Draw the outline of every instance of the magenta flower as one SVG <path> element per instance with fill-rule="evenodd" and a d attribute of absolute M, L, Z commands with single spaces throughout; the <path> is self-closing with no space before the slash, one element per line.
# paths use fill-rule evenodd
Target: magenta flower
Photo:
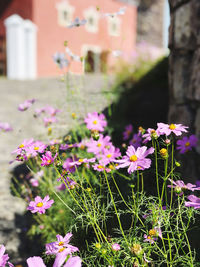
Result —
<path fill-rule="evenodd" d="M 14 130 L 13 129 L 10 125 L 9 123 L 5 122 L 0 122 L 0 131 L 6 132 L 10 131 Z"/>
<path fill-rule="evenodd" d="M 74 157 L 72 160 L 72 158 L 68 158 L 64 161 L 63 166 L 64 169 L 69 172 L 72 173 L 76 171 L 75 166 L 71 165 L 71 163 L 79 159 L 76 158 L 78 157 Z"/>
<path fill-rule="evenodd" d="M 130 124 L 125 127 L 125 131 L 123 133 L 123 140 L 128 140 L 129 139 L 131 134 L 132 134 L 133 130 L 133 126 Z"/>
<path fill-rule="evenodd" d="M 38 187 L 39 186 L 39 182 L 38 179 L 34 178 L 33 178 L 31 179 L 30 180 L 30 184 L 34 187 Z"/>
<path fill-rule="evenodd" d="M 29 99 L 31 100 L 26 100 L 21 104 L 19 104 L 18 109 L 20 111 L 24 111 L 28 109 L 28 108 L 32 106 L 32 104 L 37 100 L 33 99 Z"/>
<path fill-rule="evenodd" d="M 181 195 L 182 195 L 183 192 L 181 191 L 188 190 L 192 191 L 199 190 L 200 190 L 200 187 L 197 187 L 196 185 L 189 183 L 186 184 L 181 180 L 174 181 L 170 179 L 167 179 L 174 185 L 168 185 L 169 188 L 174 188 L 175 192 Z"/>
<path fill-rule="evenodd" d="M 5 267 L 9 258 L 8 254 L 4 254 L 6 249 L 5 250 L 5 246 L 3 245 L 1 245 L 0 250 L 0 266 L 4 267 L 4 265 Z"/>
<path fill-rule="evenodd" d="M 186 136 L 181 139 L 183 140 L 178 140 L 177 143 L 177 149 L 180 150 L 180 153 L 183 154 L 187 152 L 188 151 L 192 150 L 192 148 L 197 146 L 198 140 L 196 136 L 194 135 L 190 135 L 192 136 L 186 137 Z"/>
<path fill-rule="evenodd" d="M 65 251 L 67 255 L 78 251 L 80 250 L 76 247 L 69 244 L 70 241 L 72 236 L 72 233 L 68 233 L 63 237 L 60 235 L 56 235 L 57 239 L 57 241 L 49 243 L 46 244 L 46 252 L 44 252 L 48 255 L 55 255 L 64 251 Z"/>
<path fill-rule="evenodd" d="M 159 130 L 155 130 L 151 128 L 148 128 L 145 134 L 142 135 L 143 139 L 144 138 L 143 142 L 144 144 L 147 143 L 147 142 L 152 140 L 152 136 L 157 137 L 161 136 L 160 135 L 160 134 Z"/>
<path fill-rule="evenodd" d="M 41 160 L 42 160 L 41 166 L 48 166 L 52 164 L 57 156 L 57 152 L 53 158 L 52 155 L 51 151 L 47 151 L 44 155 L 43 153 Z"/>
<path fill-rule="evenodd" d="M 152 146 L 151 148 L 147 150 L 147 147 L 143 146 L 142 147 L 138 147 L 137 150 L 132 146 L 129 146 L 127 150 L 126 154 L 123 158 L 119 160 L 116 160 L 114 161 L 120 164 L 116 167 L 116 169 L 128 167 L 128 172 L 129 174 L 135 171 L 136 170 L 143 170 L 149 168 L 151 164 L 151 160 L 147 158 L 146 157 L 154 152 L 154 148 Z"/>
<path fill-rule="evenodd" d="M 191 195 L 187 197 L 189 200 L 189 202 L 186 201 L 185 204 L 186 207 L 194 207 L 194 209 L 199 209 L 200 207 L 200 198 L 199 198 L 194 195 Z"/>
<path fill-rule="evenodd" d="M 142 142 L 141 134 L 134 134 L 132 138 L 129 142 L 130 145 L 134 146 L 135 150 L 136 149 L 140 146 L 141 146 L 141 140 Z"/>
<path fill-rule="evenodd" d="M 86 125 L 89 130 L 95 130 L 101 132 L 103 132 L 105 127 L 107 126 L 107 121 L 106 123 L 105 116 L 102 114 L 98 115 L 97 111 L 92 113 L 88 113 L 87 116 L 84 121 L 87 125 Z"/>
<path fill-rule="evenodd" d="M 120 245 L 118 243 L 114 243 L 112 246 L 112 250 L 115 251 L 119 251 L 120 249 Z"/>
<path fill-rule="evenodd" d="M 32 201 L 30 202 L 28 208 L 27 206 L 27 210 L 29 210 L 33 213 L 36 213 L 37 212 L 41 214 L 45 213 L 46 209 L 49 209 L 54 202 L 54 200 L 48 200 L 50 199 L 48 195 L 44 197 L 44 198 L 43 200 L 40 196 L 36 196 L 35 199 L 35 201 Z"/>
<path fill-rule="evenodd" d="M 170 124 L 170 125 L 163 123 L 157 123 L 158 128 L 157 130 L 161 133 L 159 134 L 164 134 L 168 136 L 169 135 L 172 133 L 173 133 L 177 136 L 179 136 L 183 133 L 181 132 L 187 132 L 186 128 L 189 128 L 186 126 L 181 125 L 183 124 Z"/>

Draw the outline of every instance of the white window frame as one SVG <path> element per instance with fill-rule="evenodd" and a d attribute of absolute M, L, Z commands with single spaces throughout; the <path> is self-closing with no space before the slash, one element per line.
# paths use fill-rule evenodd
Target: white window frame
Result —
<path fill-rule="evenodd" d="M 86 26 L 85 24 L 85 29 L 89 32 L 93 33 L 97 33 L 99 28 L 99 18 L 100 16 L 98 11 L 93 7 L 89 7 L 88 9 L 84 10 L 84 16 L 87 21 Z M 92 26 L 89 22 L 89 19 L 92 18 L 94 22 L 94 23 Z"/>
<path fill-rule="evenodd" d="M 73 20 L 73 16 L 75 8 L 71 5 L 69 3 L 67 0 L 63 1 L 62 1 L 56 5 L 56 6 L 58 13 L 58 24 L 61 26 L 65 27 L 70 25 Z M 66 12 L 67 12 L 68 16 L 69 17 L 65 20 L 63 15 L 65 11 Z"/>
<path fill-rule="evenodd" d="M 113 17 L 108 17 L 108 32 L 110 36 L 116 36 L 116 37 L 120 36 L 121 32 L 121 19 L 119 17 L 115 16 Z M 116 27 L 116 31 L 113 31 L 113 23 L 115 23 L 117 28 Z"/>
<path fill-rule="evenodd" d="M 93 45 L 89 45 L 85 44 L 83 45 L 82 46 L 81 50 L 81 54 L 83 57 L 83 65 L 82 63 L 83 69 L 83 73 L 85 73 L 85 58 L 87 55 L 88 51 L 91 51 L 95 53 L 100 55 L 102 51 L 102 48 L 99 46 Z M 95 72 L 99 72 L 100 71 L 96 69 Z"/>

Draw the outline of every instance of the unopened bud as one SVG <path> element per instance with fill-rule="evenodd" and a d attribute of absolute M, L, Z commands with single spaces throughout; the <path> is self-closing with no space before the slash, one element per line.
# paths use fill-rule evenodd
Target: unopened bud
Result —
<path fill-rule="evenodd" d="M 131 252 L 135 254 L 137 256 L 141 255 L 143 252 L 143 250 L 140 244 L 134 243 L 136 244 L 133 244 L 132 248 L 131 246 Z"/>
<path fill-rule="evenodd" d="M 98 141 L 100 136 L 99 137 L 99 132 L 97 130 L 93 130 L 92 132 L 91 130 L 91 137 L 96 141 Z"/>
<path fill-rule="evenodd" d="M 168 153 L 167 149 L 163 148 L 160 150 L 160 153 L 163 158 L 167 158 L 168 157 Z"/>

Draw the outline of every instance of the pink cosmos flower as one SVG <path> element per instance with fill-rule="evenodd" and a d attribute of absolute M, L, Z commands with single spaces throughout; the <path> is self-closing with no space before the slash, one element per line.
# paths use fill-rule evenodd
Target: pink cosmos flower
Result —
<path fill-rule="evenodd" d="M 48 255 L 55 255 L 61 252 L 65 251 L 67 255 L 78 251 L 80 250 L 76 247 L 69 244 L 70 241 L 72 236 L 72 233 L 68 233 L 63 237 L 60 235 L 56 235 L 57 241 L 46 244 L 46 252 L 44 252 Z"/>
<path fill-rule="evenodd" d="M 12 152 L 12 154 L 17 153 L 18 155 L 23 154 L 24 154 L 24 151 L 25 153 L 27 149 L 33 144 L 34 140 L 33 138 L 29 139 L 26 139 L 19 145 L 17 149 Z"/>
<path fill-rule="evenodd" d="M 87 116 L 84 121 L 87 125 L 86 125 L 89 130 L 95 130 L 101 132 L 103 132 L 105 127 L 107 126 L 107 121 L 106 123 L 105 116 L 102 114 L 98 115 L 97 111 L 92 113 L 88 113 Z"/>
<path fill-rule="evenodd" d="M 68 158 L 64 161 L 63 166 L 64 169 L 69 172 L 72 173 L 76 171 L 75 166 L 71 165 L 71 163 L 78 160 L 77 157 L 72 158 L 74 159 L 70 158 Z"/>
<path fill-rule="evenodd" d="M 119 251 L 120 249 L 120 245 L 118 243 L 114 243 L 112 246 L 112 250 L 115 251 Z"/>
<path fill-rule="evenodd" d="M 46 113 L 50 115 L 52 117 L 56 116 L 58 112 L 59 113 L 62 111 L 60 109 L 54 108 L 50 106 L 47 106 L 44 108 Z"/>
<path fill-rule="evenodd" d="M 125 127 L 125 131 L 123 133 L 123 140 L 128 140 L 129 139 L 131 134 L 132 134 L 133 130 L 133 126 L 130 124 Z"/>
<path fill-rule="evenodd" d="M 158 238 L 156 237 L 160 237 L 162 240 L 162 232 L 160 227 L 155 227 L 149 231 L 149 235 L 146 235 L 145 233 L 144 237 L 144 239 L 145 237 L 144 242 L 149 242 L 153 244 L 155 240 L 156 242 Z"/>
<path fill-rule="evenodd" d="M 32 143 L 26 148 L 27 156 L 31 156 L 34 157 L 38 155 L 38 153 L 44 153 L 45 149 L 46 149 L 47 145 L 46 145 L 40 141 L 36 141 Z"/>
<path fill-rule="evenodd" d="M 132 138 L 129 142 L 130 145 L 134 146 L 135 150 L 136 149 L 140 146 L 141 146 L 142 138 L 141 139 L 141 134 L 134 134 Z"/>
<path fill-rule="evenodd" d="M 128 172 L 129 174 L 135 171 L 136 170 L 143 170 L 149 168 L 151 164 L 151 160 L 147 158 L 146 157 L 154 152 L 154 148 L 152 146 L 151 148 L 147 150 L 147 147 L 143 146 L 142 147 L 138 147 L 137 150 L 132 146 L 129 146 L 127 150 L 126 154 L 123 158 L 119 160 L 116 160 L 114 161 L 120 164 L 116 167 L 116 169 L 128 167 Z"/>
<path fill-rule="evenodd" d="M 6 249 L 5 250 L 5 246 L 3 245 L 1 245 L 0 250 L 0 266 L 4 266 L 2 267 L 6 266 L 7 262 L 9 258 L 8 254 L 4 254 Z"/>
<path fill-rule="evenodd" d="M 77 144 L 61 144 L 59 148 L 61 150 L 66 150 L 70 148 L 77 147 Z"/>
<path fill-rule="evenodd" d="M 53 267 L 61 267 L 63 265 L 63 267 L 81 267 L 81 262 L 82 262 L 81 258 L 77 256 L 71 257 L 70 257 L 64 265 L 62 264 L 64 263 L 68 254 L 67 254 L 64 252 L 57 254 L 56 258 L 54 262 Z M 35 256 L 34 257 L 30 257 L 27 259 L 27 263 L 28 267 L 46 267 L 46 266 L 43 261 L 41 257 Z"/>
<path fill-rule="evenodd" d="M 33 187 L 38 187 L 39 186 L 39 182 L 38 179 L 33 178 L 29 180 L 31 181 L 30 182 Z"/>
<path fill-rule="evenodd" d="M 170 179 L 167 179 L 174 185 L 168 185 L 169 188 L 174 188 L 175 192 L 179 193 L 181 195 L 184 193 L 181 191 L 188 190 L 192 191 L 199 190 L 200 190 L 200 187 L 197 187 L 196 185 L 189 183 L 186 184 L 181 180 L 174 181 Z"/>
<path fill-rule="evenodd" d="M 105 137 L 101 134 L 100 133 L 98 141 L 96 141 L 92 139 L 90 139 L 90 140 L 87 144 L 88 149 L 87 150 L 88 152 L 93 153 L 96 155 L 97 155 L 102 152 L 105 148 L 109 149 L 112 145 L 113 144 L 109 141 L 111 140 L 110 136 L 105 136 Z"/>
<path fill-rule="evenodd" d="M 102 155 L 99 155 L 101 159 L 100 161 L 104 164 L 102 165 L 106 165 L 110 163 L 115 161 L 116 159 L 117 158 L 121 156 L 121 152 L 120 152 L 119 148 L 117 148 L 112 145 L 111 146 L 109 149 L 104 148 L 102 152 Z"/>
<path fill-rule="evenodd" d="M 181 132 L 187 132 L 186 128 L 189 128 L 186 126 L 181 125 L 183 124 L 170 124 L 170 125 L 163 123 L 157 123 L 158 128 L 157 130 L 161 133 L 159 134 L 164 134 L 168 136 L 169 135 L 172 133 L 173 133 L 177 136 L 179 136 L 183 133 Z"/>
<path fill-rule="evenodd" d="M 183 140 L 178 140 L 177 143 L 177 149 L 180 150 L 180 153 L 183 154 L 187 152 L 188 151 L 192 150 L 192 148 L 197 146 L 198 140 L 196 136 L 194 135 L 190 135 L 192 136 L 186 137 L 186 136 L 181 139 Z"/>
<path fill-rule="evenodd" d="M 10 125 L 9 123 L 5 122 L 0 122 L 0 131 L 6 132 L 10 131 L 14 130 L 13 129 Z"/>
<path fill-rule="evenodd" d="M 77 166 L 81 165 L 85 163 L 91 163 L 95 162 L 96 158 L 91 158 L 89 159 L 85 158 L 81 158 L 77 160 L 70 163 L 70 166 Z"/>
<path fill-rule="evenodd" d="M 40 196 L 36 196 L 35 199 L 35 201 L 32 201 L 30 202 L 28 208 L 27 206 L 27 210 L 29 210 L 33 213 L 36 213 L 37 212 L 41 214 L 45 213 L 46 209 L 49 209 L 54 202 L 54 200 L 48 200 L 50 199 L 48 195 L 44 197 L 44 198 L 43 200 Z"/>
<path fill-rule="evenodd" d="M 43 261 L 41 257 L 35 256 L 34 257 L 30 257 L 27 259 L 27 263 L 28 267 L 37 267 L 35 266 L 40 267 L 46 267 L 46 266 Z"/>
<path fill-rule="evenodd" d="M 103 165 L 103 163 L 99 162 L 99 164 L 96 164 L 92 165 L 92 168 L 97 171 L 100 172 L 104 172 L 104 171 L 108 172 L 112 171 L 108 168 L 104 166 L 106 165 Z"/>
<path fill-rule="evenodd" d="M 47 127 L 53 123 L 59 121 L 54 117 L 45 117 L 43 118 L 44 124 L 44 126 Z"/>
<path fill-rule="evenodd" d="M 60 144 L 62 141 L 58 139 L 54 139 L 50 141 L 49 144 L 50 145 Z"/>
<path fill-rule="evenodd" d="M 32 104 L 37 100 L 33 99 L 29 99 L 31 100 L 26 100 L 21 104 L 19 104 L 18 109 L 20 111 L 24 111 L 28 109 L 28 108 L 32 106 Z"/>
<path fill-rule="evenodd" d="M 73 189 L 77 184 L 76 182 L 72 180 L 68 177 L 64 178 L 63 178 L 65 182 L 55 188 L 59 191 L 62 191 L 66 189 L 66 184 L 69 189 Z M 57 179 L 57 181 L 61 181 L 61 177 Z"/>
<path fill-rule="evenodd" d="M 34 115 L 35 117 L 39 117 L 41 114 L 45 112 L 45 107 L 41 107 L 43 108 L 39 108 L 35 109 L 35 114 Z"/>
<path fill-rule="evenodd" d="M 161 136 L 160 135 L 160 133 L 158 129 L 156 130 L 152 128 L 148 128 L 146 132 L 148 133 L 143 134 L 142 137 L 144 138 L 143 143 L 146 144 L 147 142 L 152 140 L 152 136 L 157 137 Z"/>
<path fill-rule="evenodd" d="M 41 166 L 48 166 L 52 164 L 57 156 L 57 152 L 53 158 L 52 155 L 51 151 L 47 151 L 44 155 L 43 153 L 41 160 L 42 160 Z"/>
<path fill-rule="evenodd" d="M 199 198 L 194 195 L 191 195 L 187 197 L 189 200 L 189 202 L 186 201 L 185 204 L 186 207 L 194 207 L 194 209 L 199 209 L 200 207 L 200 198 Z"/>

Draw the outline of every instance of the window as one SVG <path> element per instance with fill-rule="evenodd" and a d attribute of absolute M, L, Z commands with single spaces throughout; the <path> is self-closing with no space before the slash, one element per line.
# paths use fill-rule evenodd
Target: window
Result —
<path fill-rule="evenodd" d="M 98 11 L 93 7 L 92 7 L 88 8 L 88 9 L 84 11 L 84 16 L 87 21 L 86 25 L 85 27 L 88 32 L 90 32 L 94 33 L 98 32 L 99 15 Z"/>
<path fill-rule="evenodd" d="M 120 25 L 121 27 L 121 22 L 120 18 L 116 17 L 108 17 L 108 29 L 109 35 L 114 36 L 120 36 L 121 29 Z"/>
<path fill-rule="evenodd" d="M 72 21 L 73 19 L 74 7 L 69 4 L 68 1 L 63 1 L 59 3 L 56 6 L 56 7 L 58 11 L 58 23 L 60 26 L 64 26 L 65 27 L 69 25 Z"/>

